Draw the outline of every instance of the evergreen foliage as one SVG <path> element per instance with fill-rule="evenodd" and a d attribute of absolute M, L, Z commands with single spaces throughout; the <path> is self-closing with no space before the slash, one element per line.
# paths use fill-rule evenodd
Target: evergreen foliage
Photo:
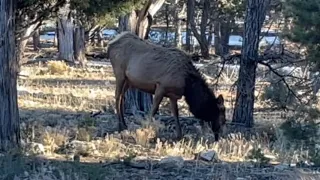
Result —
<path fill-rule="evenodd" d="M 318 71 L 320 68 L 320 63 L 319 59 L 320 55 L 320 0 L 303 0 L 305 1 L 297 0 L 286 0 L 285 9 L 285 14 L 287 18 L 293 18 L 291 23 L 292 27 L 290 31 L 286 36 L 293 42 L 301 43 L 302 45 L 306 46 L 307 50 L 307 56 L 310 61 L 314 64 Z"/>
<path fill-rule="evenodd" d="M 297 105 L 297 101 L 293 93 L 288 89 L 283 81 L 279 80 L 275 80 L 270 82 L 270 85 L 265 87 L 262 95 L 261 96 L 261 100 L 264 101 L 269 100 L 271 103 L 273 105 L 280 108 L 284 108 L 289 107 L 291 108 Z M 290 89 L 295 93 L 296 93 L 294 89 Z"/>
<path fill-rule="evenodd" d="M 146 0 L 71 0 L 71 8 L 76 14 L 75 16 L 77 20 L 79 20 L 83 26 L 91 26 L 98 25 L 105 26 L 103 25 L 112 26 L 117 21 L 116 17 L 120 15 L 129 13 L 130 12 L 135 9 L 139 8 L 145 1 Z"/>
<path fill-rule="evenodd" d="M 43 21 L 48 19 L 53 16 L 55 12 L 66 3 L 66 0 L 18 0 L 17 5 L 16 17 L 17 31 L 18 35 L 24 31 L 25 29 L 34 24 L 37 24 Z"/>

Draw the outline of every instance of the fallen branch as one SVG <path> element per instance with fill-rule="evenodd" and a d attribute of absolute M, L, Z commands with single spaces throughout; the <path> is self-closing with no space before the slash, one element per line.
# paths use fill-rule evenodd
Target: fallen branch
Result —
<path fill-rule="evenodd" d="M 89 54 L 86 53 L 85 55 L 88 57 L 97 58 L 103 59 L 107 59 L 107 54 L 104 52 L 101 53 Z"/>
<path fill-rule="evenodd" d="M 76 64 L 77 63 L 73 62 L 63 59 L 59 59 L 47 58 L 37 58 L 39 59 L 31 60 L 30 60 L 22 64 L 23 65 L 29 65 L 33 64 L 40 63 L 40 62 L 45 63 L 49 61 L 63 61 L 67 63 L 68 65 L 72 65 L 71 66 Z"/>

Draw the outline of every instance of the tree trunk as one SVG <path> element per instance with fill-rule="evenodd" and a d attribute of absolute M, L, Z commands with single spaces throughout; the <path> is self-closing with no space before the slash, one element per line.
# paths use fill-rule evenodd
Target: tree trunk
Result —
<path fill-rule="evenodd" d="M 28 59 L 24 59 L 24 54 L 26 46 L 27 46 L 28 40 L 31 36 L 34 31 L 35 31 L 38 24 L 34 24 L 32 25 L 31 25 L 27 28 L 20 34 L 18 34 L 19 37 L 17 43 L 18 48 L 17 51 L 17 58 L 19 62 L 19 64 L 22 64 L 26 62 L 27 60 Z"/>
<path fill-rule="evenodd" d="M 0 0 L 0 32 L 1 36 L 0 51 L 0 100 L 1 104 L 0 113 L 0 152 L 7 152 L 11 149 L 18 148 L 20 147 L 20 126 L 19 113 L 17 99 L 17 84 L 18 62 L 16 57 L 15 30 L 15 14 L 16 0 Z"/>
<path fill-rule="evenodd" d="M 181 48 L 182 44 L 182 38 L 181 31 L 182 27 L 181 26 L 182 22 L 182 18 L 181 18 L 185 12 L 186 6 L 186 4 L 184 3 L 181 11 L 179 13 L 177 9 L 177 8 L 179 0 L 175 0 L 174 9 L 174 18 L 175 18 L 174 22 L 175 28 L 175 47 L 180 48 Z"/>
<path fill-rule="evenodd" d="M 144 6 L 141 10 L 132 11 L 129 15 L 124 16 L 120 17 L 119 22 L 119 30 L 126 31 L 130 31 L 136 33 L 140 37 L 147 40 L 150 29 L 152 23 L 152 19 L 156 12 L 160 9 L 164 2 L 164 0 L 149 0 Z M 125 95 L 125 99 L 124 108 L 126 113 L 131 114 L 135 114 L 139 112 L 146 113 L 150 111 L 152 104 L 152 94 L 146 93 L 136 89 L 129 88 Z"/>
<path fill-rule="evenodd" d="M 119 17 L 119 32 L 128 31 L 134 32 L 135 34 L 136 30 L 136 26 L 138 19 L 136 12 L 133 10 L 131 13 L 126 15 L 122 16 Z"/>
<path fill-rule="evenodd" d="M 97 33 L 97 29 L 96 29 L 89 38 L 90 38 L 89 42 L 90 41 L 89 45 L 90 43 L 94 48 L 96 45 L 95 40 Z"/>
<path fill-rule="evenodd" d="M 74 37 L 73 38 L 74 30 L 74 25 L 71 18 L 64 17 L 58 20 L 58 27 L 59 33 L 58 40 L 59 42 L 58 47 L 59 55 L 59 59 L 63 59 L 72 62 L 74 61 L 74 51 L 73 47 Z"/>
<path fill-rule="evenodd" d="M 33 35 L 33 47 L 34 51 L 37 51 L 40 47 L 40 38 L 39 29 L 35 30 L 35 31 Z"/>
<path fill-rule="evenodd" d="M 94 33 L 96 32 L 97 28 L 100 28 L 98 27 L 100 26 L 96 25 L 92 27 L 87 31 L 85 33 L 85 39 L 86 45 L 91 45 L 91 42 L 90 41 L 92 40 L 92 36 L 93 38 L 95 34 Z"/>
<path fill-rule="evenodd" d="M 81 27 L 76 27 L 74 33 L 74 57 L 77 62 L 78 60 L 80 64 L 83 68 L 86 64 L 87 60 L 85 54 L 85 33 L 84 28 L 80 26 Z"/>
<path fill-rule="evenodd" d="M 195 8 L 193 0 L 187 0 L 187 13 L 186 30 L 186 51 L 189 52 L 191 51 L 191 33 L 190 22 L 192 18 L 192 17 L 194 14 Z"/>
<path fill-rule="evenodd" d="M 182 39 L 181 30 L 181 20 L 179 19 L 178 18 L 175 22 L 175 28 L 176 26 L 175 33 L 175 45 L 177 48 L 181 48 L 182 44 L 181 37 Z"/>
<path fill-rule="evenodd" d="M 97 31 L 97 36 L 98 42 L 97 43 L 98 47 L 103 47 L 103 33 L 102 35 L 103 28 L 100 27 Z"/>
<path fill-rule="evenodd" d="M 28 40 L 18 40 L 17 43 L 17 58 L 19 62 L 20 65 L 28 61 L 29 60 L 24 58 L 24 54 Z"/>
<path fill-rule="evenodd" d="M 59 37 L 58 22 L 57 20 L 56 22 L 55 34 L 54 39 L 54 44 L 53 42 L 54 47 L 58 47 L 59 45 L 58 37 Z"/>
<path fill-rule="evenodd" d="M 58 43 L 59 59 L 61 59 L 66 60 L 72 62 L 74 61 L 74 44 L 73 46 L 74 40 L 74 36 L 73 38 L 74 32 L 74 25 L 72 16 L 70 10 L 69 6 L 70 6 L 69 0 L 67 0 L 67 2 L 59 11 L 59 16 L 62 17 L 58 19 L 58 28 L 59 34 L 58 38 L 59 44 Z"/>
<path fill-rule="evenodd" d="M 213 23 L 210 23 L 209 26 L 209 32 L 207 42 L 208 40 L 208 46 L 211 47 L 212 43 L 214 28 L 213 27 Z"/>
<path fill-rule="evenodd" d="M 129 21 L 129 16 L 127 15 L 123 15 L 119 17 L 118 20 L 118 30 L 119 32 L 128 31 L 129 29 L 129 24 L 128 19 Z"/>
<path fill-rule="evenodd" d="M 235 108 L 233 116 L 233 122 L 242 125 L 246 127 L 252 127 L 254 123 L 253 117 L 254 105 L 254 95 L 255 87 L 256 71 L 258 55 L 259 39 L 260 34 L 261 30 L 265 17 L 267 9 L 270 4 L 270 0 L 248 0 L 246 6 L 246 12 L 244 28 L 244 40 L 243 47 L 241 51 L 242 56 L 241 57 L 240 64 L 239 77 L 238 81 Z"/>
<path fill-rule="evenodd" d="M 169 44 L 169 36 L 168 38 L 169 28 L 170 23 L 169 20 L 169 4 L 166 4 L 165 7 L 165 13 L 166 25 L 165 40 L 165 46 L 168 46 Z"/>
<path fill-rule="evenodd" d="M 225 55 L 229 53 L 229 46 L 228 44 L 231 31 L 230 24 L 230 22 L 226 22 L 222 20 L 217 20 L 214 24 L 214 29 L 215 39 L 214 43 L 215 49 L 215 54 L 221 56 Z"/>
<path fill-rule="evenodd" d="M 54 36 L 53 43 L 54 48 L 55 47 L 58 47 L 58 37 L 57 39 L 58 35 L 57 30 Z"/>
<path fill-rule="evenodd" d="M 209 57 L 209 44 L 208 40 L 206 36 L 206 32 L 208 23 L 209 14 L 210 4 L 210 0 L 204 0 L 203 2 L 203 6 L 201 19 L 200 30 L 200 35 L 196 27 L 196 25 L 194 17 L 194 12 L 196 11 L 191 11 L 190 9 L 190 23 L 191 29 L 194 35 L 199 43 L 201 51 L 203 58 L 208 59 Z M 189 9 L 190 8 L 194 10 L 195 5 L 195 1 L 193 0 L 188 0 L 189 4 L 188 3 Z"/>

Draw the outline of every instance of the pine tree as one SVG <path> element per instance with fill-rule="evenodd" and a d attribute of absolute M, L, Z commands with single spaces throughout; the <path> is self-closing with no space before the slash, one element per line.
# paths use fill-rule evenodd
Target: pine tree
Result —
<path fill-rule="evenodd" d="M 17 1 L 13 0 L 0 0 L 0 63 L 0 102 L 1 106 L 0 109 L 0 151 L 7 151 L 19 147 L 20 143 L 19 113 L 18 109 L 17 92 L 17 83 L 18 65 L 16 57 L 16 46 L 14 37 L 15 23 L 15 19 L 16 5 Z"/>
<path fill-rule="evenodd" d="M 320 55 L 320 0 L 303 0 L 305 1 L 297 0 L 286 0 L 285 9 L 284 13 L 286 17 L 292 19 L 289 30 L 286 36 L 290 40 L 297 43 L 301 43 L 303 45 L 307 48 L 307 57 L 310 62 L 315 65 L 316 69 L 319 70 L 320 68 L 320 63 L 319 59 Z"/>

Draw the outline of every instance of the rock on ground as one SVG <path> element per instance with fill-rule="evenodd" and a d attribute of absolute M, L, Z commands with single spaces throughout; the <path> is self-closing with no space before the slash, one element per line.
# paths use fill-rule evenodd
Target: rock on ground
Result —
<path fill-rule="evenodd" d="M 200 158 L 207 161 L 215 161 L 215 162 L 219 160 L 218 157 L 217 153 L 216 152 L 212 150 L 207 150 L 209 151 L 204 151 L 200 152 Z"/>
<path fill-rule="evenodd" d="M 179 169 L 183 167 L 184 165 L 184 159 L 180 156 L 168 156 L 160 160 L 157 164 L 157 166 L 165 169 L 177 168 Z"/>

